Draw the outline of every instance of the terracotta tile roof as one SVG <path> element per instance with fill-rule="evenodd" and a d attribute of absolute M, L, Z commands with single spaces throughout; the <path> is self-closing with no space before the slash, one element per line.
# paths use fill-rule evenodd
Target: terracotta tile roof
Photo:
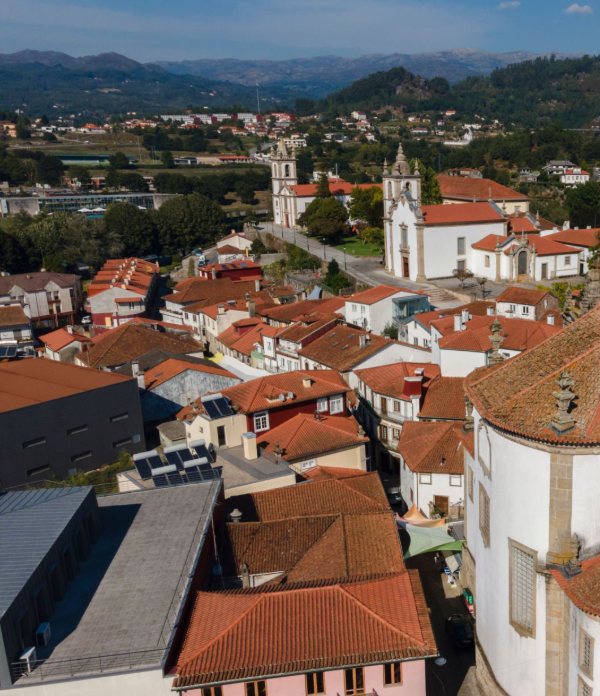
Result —
<path fill-rule="evenodd" d="M 190 353 L 201 352 L 203 349 L 202 345 L 185 334 L 181 338 L 173 333 L 157 331 L 141 323 L 132 321 L 101 335 L 88 350 L 78 354 L 77 358 L 84 362 L 91 367 L 115 367 L 130 362 L 153 349 L 160 349 L 177 353 Z"/>
<path fill-rule="evenodd" d="M 317 669 L 342 668 L 346 666 L 376 664 L 386 661 L 423 658 L 437 655 L 435 640 L 417 571 L 408 571 L 384 578 L 322 587 L 295 587 L 281 591 L 264 589 L 214 593 L 201 591 L 197 596 L 189 626 L 175 670 L 174 689 L 234 680 L 246 680 L 273 675 L 303 673 Z"/>
<path fill-rule="evenodd" d="M 325 478 L 321 476 L 300 485 L 292 486 L 235 497 L 227 499 L 231 509 L 237 508 L 242 511 L 244 520 L 265 522 L 295 518 L 337 514 L 364 514 L 374 512 L 390 511 L 389 504 L 378 473 L 374 472 L 361 472 L 363 475 Z"/>
<path fill-rule="evenodd" d="M 244 233 L 241 233 L 233 232 L 223 237 L 217 242 L 217 246 L 222 242 L 226 240 L 236 238 L 240 238 L 245 240 L 249 240 L 248 239 Z"/>
<path fill-rule="evenodd" d="M 279 399 L 280 394 L 286 395 L 290 392 L 294 394 L 294 403 L 301 403 L 315 400 L 321 397 L 343 394 L 349 397 L 354 394 L 340 374 L 332 370 L 305 370 L 276 374 L 257 378 L 229 388 L 222 390 L 221 394 L 229 399 L 232 405 L 239 411 L 246 413 L 253 413 L 258 411 L 269 410 L 281 407 L 282 403 Z M 182 410 L 177 416 L 183 418 L 187 417 L 193 412 L 191 405 Z M 303 381 L 306 377 L 312 381 L 310 386 L 304 386 Z M 201 402 L 196 402 L 200 409 L 197 413 L 202 411 Z"/>
<path fill-rule="evenodd" d="M 532 224 L 531 234 L 539 234 L 541 231 L 552 230 L 556 228 L 556 223 L 541 217 L 537 217 L 530 212 L 526 212 L 519 211 L 504 216 L 510 221 L 508 226 L 514 230 L 512 231 L 520 231 L 519 225 L 521 220 L 526 220 Z M 527 228 L 522 230 L 527 232 Z M 516 224 L 516 228 L 512 226 Z"/>
<path fill-rule="evenodd" d="M 477 242 L 471 244 L 472 248 L 487 251 L 495 251 L 497 245 L 503 246 L 510 238 L 510 236 L 506 236 L 491 234 L 486 236 Z"/>
<path fill-rule="evenodd" d="M 370 474 L 362 470 L 350 468 L 339 467 L 317 466 L 317 467 L 303 474 L 303 478 L 315 481 L 320 480 L 342 479 L 362 477 Z"/>
<path fill-rule="evenodd" d="M 170 358 L 145 372 L 144 376 L 145 380 L 145 389 L 151 390 L 168 381 L 178 375 L 189 370 L 192 371 L 217 375 L 239 381 L 239 378 L 217 365 L 195 364 L 173 358 Z"/>
<path fill-rule="evenodd" d="M 562 589 L 573 604 L 583 611 L 594 616 L 600 616 L 600 554 L 582 562 L 582 572 L 569 579 L 565 577 L 558 568 L 551 569 L 550 571 Z"/>
<path fill-rule="evenodd" d="M 356 303 L 370 305 L 378 302 L 399 293 L 407 293 L 428 296 L 425 292 L 417 290 L 412 290 L 404 288 L 384 285 L 379 285 L 352 295 L 345 298 L 346 303 Z"/>
<path fill-rule="evenodd" d="M 59 351 L 74 342 L 85 343 L 91 343 L 91 339 L 81 333 L 74 331 L 70 333 L 65 328 L 61 328 L 39 337 L 41 342 L 48 346 L 53 352 Z"/>
<path fill-rule="evenodd" d="M 195 308 L 209 306 L 230 300 L 244 298 L 248 291 L 251 295 L 255 292 L 255 281 L 245 281 L 235 282 L 229 278 L 219 278 L 215 280 L 210 280 L 199 278 L 192 278 L 188 284 L 185 280 L 177 286 L 178 292 L 162 297 L 166 301 L 182 305 L 191 305 L 197 303 L 203 303 Z M 178 288 L 183 285 L 182 289 Z"/>
<path fill-rule="evenodd" d="M 289 324 L 301 318 L 314 312 L 329 313 L 334 313 L 344 308 L 346 299 L 337 297 L 335 298 L 308 300 L 304 300 L 299 302 L 282 305 L 276 305 L 268 310 L 264 308 L 259 311 L 257 307 L 257 312 L 271 320 L 276 322 Z"/>
<path fill-rule="evenodd" d="M 579 247 L 588 248 L 598 245 L 600 230 L 598 227 L 593 229 L 571 229 L 563 230 L 547 236 L 546 238 L 554 241 Z"/>
<path fill-rule="evenodd" d="M 382 188 L 382 184 L 362 184 L 358 185 L 340 180 L 336 181 L 329 180 L 329 188 L 331 195 L 338 196 L 349 195 L 357 187 L 362 190 L 372 188 Z M 315 197 L 317 194 L 318 184 L 300 184 L 290 186 L 290 189 L 294 192 L 297 197 Z"/>
<path fill-rule="evenodd" d="M 231 245 L 222 245 L 217 248 L 218 255 L 222 255 L 227 254 L 231 255 L 235 254 L 245 256 L 245 250 Z"/>
<path fill-rule="evenodd" d="M 341 372 L 346 372 L 386 347 L 391 342 L 382 336 L 367 334 L 363 331 L 339 324 L 332 330 L 298 351 L 298 355 L 309 359 Z M 364 347 L 360 346 L 359 335 L 368 335 L 369 339 Z"/>
<path fill-rule="evenodd" d="M 458 377 L 445 377 L 439 376 L 432 380 L 426 387 L 420 410 L 418 416 L 420 420 L 464 420 L 465 415 L 464 386 L 464 378 Z"/>
<path fill-rule="evenodd" d="M 279 447 L 283 453 L 282 457 L 286 460 L 292 462 L 356 447 L 369 441 L 369 437 L 358 435 L 359 424 L 353 416 L 348 417 L 338 416 L 321 416 L 321 420 L 316 420 L 312 414 L 297 414 L 293 418 L 261 435 L 257 438 L 257 445 L 272 453 Z"/>
<path fill-rule="evenodd" d="M 26 292 L 30 292 L 42 290 L 51 282 L 56 284 L 61 288 L 71 288 L 80 280 L 80 276 L 71 274 L 64 274 L 47 271 L 42 272 L 31 272 L 29 273 L 0 276 L 0 296 L 4 295 L 8 295 L 11 289 L 16 286 Z"/>
<path fill-rule="evenodd" d="M 136 258 L 112 259 L 107 261 L 90 282 L 87 288 L 87 296 L 91 297 L 114 287 L 128 290 L 132 292 L 138 292 L 146 294 L 154 279 L 160 272 L 159 265 Z"/>
<path fill-rule="evenodd" d="M 403 425 L 398 446 L 398 450 L 412 472 L 440 474 L 462 475 L 464 471 L 464 444 L 458 433 L 462 431 L 462 424 L 447 422 L 431 422 L 407 421 Z"/>
<path fill-rule="evenodd" d="M 300 317 L 299 321 L 283 329 L 278 334 L 278 339 L 293 342 L 299 342 L 316 332 L 331 324 L 332 326 L 336 324 L 338 320 L 338 315 L 330 313 L 326 314 L 318 312 Z"/>
<path fill-rule="evenodd" d="M 280 297 L 291 296 L 296 295 L 296 291 L 292 286 L 288 285 L 278 286 L 271 287 L 269 291 L 272 297 Z"/>
<path fill-rule="evenodd" d="M 211 273 L 213 269 L 218 273 L 224 272 L 226 273 L 235 270 L 254 269 L 260 272 L 261 268 L 260 264 L 254 262 L 249 259 L 245 260 L 235 260 L 230 262 L 209 264 L 201 268 L 203 273 Z"/>
<path fill-rule="evenodd" d="M 495 222 L 502 223 L 504 219 L 497 209 L 488 203 L 468 203 L 452 205 L 442 205 L 444 204 L 422 206 L 421 210 L 424 216 L 425 224 L 433 226 L 465 224 L 483 222 Z M 457 179 L 460 177 L 449 177 L 452 179 Z"/>
<path fill-rule="evenodd" d="M 600 382 L 600 308 L 595 308 L 538 346 L 494 368 L 476 370 L 466 379 L 466 391 L 481 415 L 494 425 L 509 432 L 520 434 L 529 438 L 556 443 L 587 445 L 600 443 L 600 392 L 597 387 Z M 575 382 L 573 389 L 576 396 L 571 413 L 576 421 L 576 430 L 558 437 L 550 428 L 551 419 L 557 413 L 557 401 L 553 395 L 557 390 L 556 380 L 563 371 L 567 371 Z"/>
<path fill-rule="evenodd" d="M 440 349 L 471 351 L 479 352 L 491 350 L 491 343 L 489 337 L 491 333 L 490 327 L 496 318 L 492 316 L 473 317 L 462 331 L 454 331 L 454 317 L 447 317 L 434 321 L 430 324 L 437 329 L 442 335 L 438 342 Z M 525 351 L 536 346 L 560 331 L 561 327 L 541 322 L 500 317 L 499 320 L 503 330 L 504 339 L 499 350 Z"/>
<path fill-rule="evenodd" d="M 440 366 L 427 363 L 416 363 L 403 362 L 393 364 L 357 370 L 355 375 L 376 393 L 398 399 L 410 401 L 410 393 L 405 392 L 405 377 L 415 377 L 415 370 L 423 370 L 423 385 L 426 386 L 431 380 L 440 375 Z"/>
<path fill-rule="evenodd" d="M 247 356 L 249 356 L 257 343 L 262 345 L 264 336 L 271 337 L 275 337 L 280 330 L 277 328 L 264 323 L 258 318 L 243 319 L 233 323 L 230 327 L 216 337 L 216 341 L 232 350 Z M 238 328 L 252 327 L 243 333 L 238 333 Z"/>
<path fill-rule="evenodd" d="M 535 306 L 536 305 L 549 295 L 548 291 L 525 288 L 516 286 L 509 286 L 496 298 L 496 302 L 502 302 Z"/>
<path fill-rule="evenodd" d="M 127 381 L 132 378 L 103 371 L 86 368 L 47 359 L 23 360 L 0 364 L 0 412 L 6 412 L 109 386 Z"/>
<path fill-rule="evenodd" d="M 529 243 L 532 249 L 537 251 L 538 256 L 547 256 L 573 253 L 574 254 L 579 254 L 580 249 L 555 241 L 549 237 L 540 237 L 542 236 L 530 239 Z M 510 253 L 510 248 L 505 250 L 505 254 Z M 517 242 L 516 241 L 510 247 L 514 246 Z"/>
<path fill-rule="evenodd" d="M 444 317 L 460 314 L 464 310 L 468 310 L 471 316 L 487 316 L 488 309 L 495 309 L 495 301 L 487 301 L 479 300 L 463 305 L 438 311 L 434 311 L 412 315 L 409 319 L 416 321 L 429 331 L 431 330 L 431 322 Z"/>
<path fill-rule="evenodd" d="M 444 175 L 437 176 L 443 198 L 452 198 L 468 200 L 488 201 L 490 197 L 495 201 L 511 201 L 515 200 L 524 201 L 528 200 L 527 196 L 491 180 L 484 178 L 460 177 Z"/>
<path fill-rule="evenodd" d="M 273 573 L 284 573 L 273 580 L 271 584 L 291 583 L 307 581 L 348 579 L 366 575 L 379 576 L 402 572 L 404 568 L 399 538 L 393 514 L 388 511 L 361 515 L 333 515 L 298 518 L 268 522 L 229 523 L 223 527 L 220 556 L 226 577 L 240 576 L 243 564 L 247 565 L 250 574 Z"/>
<path fill-rule="evenodd" d="M 5 306 L 0 306 L 0 326 L 6 327 L 13 326 L 29 325 L 30 321 L 20 305 L 9 305 Z"/>

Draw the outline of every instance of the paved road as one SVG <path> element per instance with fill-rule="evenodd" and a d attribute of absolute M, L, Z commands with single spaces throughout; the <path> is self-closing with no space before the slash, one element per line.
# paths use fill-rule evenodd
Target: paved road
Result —
<path fill-rule="evenodd" d="M 432 304 L 439 308 L 445 308 L 458 305 L 460 302 L 441 291 L 435 285 L 428 283 L 417 283 L 408 279 L 398 278 L 386 272 L 381 262 L 382 257 L 357 257 L 321 243 L 317 239 L 307 237 L 289 228 L 270 223 L 263 223 L 256 228 L 260 231 L 269 232 L 276 237 L 306 249 L 314 255 L 328 261 L 335 257 L 341 269 L 346 271 L 359 281 L 371 286 L 382 284 L 423 291 L 433 295 Z"/>

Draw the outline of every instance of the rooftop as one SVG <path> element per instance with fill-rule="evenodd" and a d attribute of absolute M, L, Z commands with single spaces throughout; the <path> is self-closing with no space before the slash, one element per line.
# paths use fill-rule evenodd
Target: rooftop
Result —
<path fill-rule="evenodd" d="M 48 283 L 54 283 L 61 288 L 71 288 L 80 280 L 80 276 L 72 274 L 64 274 L 46 271 L 41 272 L 32 272 L 24 274 L 20 274 L 0 276 L 0 296 L 4 295 L 8 295 L 11 289 L 16 286 L 26 292 L 33 292 L 45 289 Z"/>
<path fill-rule="evenodd" d="M 187 361 L 174 358 L 170 358 L 147 371 L 144 375 L 146 389 L 151 390 L 181 374 L 189 370 L 209 374 L 217 375 L 230 378 L 239 381 L 237 377 L 223 368 L 218 367 L 214 362 L 208 365 L 204 364 L 210 361 L 203 361 L 199 364 L 187 362 Z"/>
<path fill-rule="evenodd" d="M 535 306 L 550 294 L 548 291 L 531 289 L 515 286 L 509 286 L 496 298 L 496 302 L 502 302 Z"/>
<path fill-rule="evenodd" d="M 0 413 L 27 407 L 124 382 L 131 379 L 125 376 L 46 359 L 23 360 L 0 364 Z"/>
<path fill-rule="evenodd" d="M 571 229 L 563 230 L 553 234 L 547 235 L 548 239 L 562 243 L 585 248 L 590 248 L 598 245 L 600 230 L 599 228 L 595 228 L 591 229 Z"/>
<path fill-rule="evenodd" d="M 466 436 L 462 432 L 462 424 L 446 422 L 407 421 L 402 428 L 398 449 L 409 468 L 414 472 L 437 474 L 462 475 L 464 471 L 464 440 Z"/>
<path fill-rule="evenodd" d="M 345 307 L 345 298 L 337 297 L 332 298 L 308 300 L 282 305 L 277 305 L 274 307 L 256 311 L 271 321 L 285 324 L 289 324 L 301 320 L 301 318 L 314 312 L 327 313 L 336 313 Z"/>
<path fill-rule="evenodd" d="M 354 303 L 371 305 L 397 294 L 418 294 L 428 296 L 424 292 L 416 290 L 411 290 L 399 287 L 379 285 L 352 295 L 345 298 L 346 303 Z"/>
<path fill-rule="evenodd" d="M 162 297 L 167 302 L 184 305 L 198 304 L 196 308 L 199 309 L 204 306 L 209 306 L 235 299 L 243 299 L 248 292 L 252 297 L 256 290 L 254 281 L 242 281 L 236 282 L 230 278 L 225 277 L 212 280 L 200 278 L 192 278 L 184 280 L 177 284 L 175 293 Z"/>
<path fill-rule="evenodd" d="M 66 328 L 61 328 L 43 335 L 39 337 L 40 341 L 50 348 L 54 352 L 58 351 L 75 342 L 86 343 L 91 343 L 91 339 L 83 334 L 76 331 L 69 332 Z"/>
<path fill-rule="evenodd" d="M 596 307 L 539 345 L 507 362 L 491 368 L 479 368 L 466 378 L 466 391 L 480 414 L 493 425 L 508 432 L 555 444 L 591 445 L 600 443 L 600 399 L 598 367 L 600 363 L 600 308 Z M 554 395 L 557 390 L 556 380 L 566 370 L 575 384 L 572 389 L 577 398 L 570 408 L 577 425 L 572 431 L 559 436 L 549 427 L 557 411 L 557 401 Z"/>
<path fill-rule="evenodd" d="M 427 363 L 415 363 L 401 362 L 393 364 L 357 370 L 355 375 L 374 392 L 398 399 L 410 401 L 410 391 L 405 389 L 405 379 L 409 377 L 414 378 L 417 370 L 423 370 L 423 380 L 422 384 L 426 387 L 431 380 L 440 375 L 440 366 Z"/>
<path fill-rule="evenodd" d="M 29 325 L 30 321 L 20 304 L 14 305 L 0 306 L 0 327 L 7 327 L 14 326 Z"/>
<path fill-rule="evenodd" d="M 262 345 L 264 336 L 271 337 L 275 337 L 280 329 L 263 322 L 257 317 L 238 320 L 223 332 L 217 336 L 217 341 L 234 351 L 249 356 L 257 344 Z"/>
<path fill-rule="evenodd" d="M 424 217 L 425 225 L 453 225 L 486 222 L 492 222 L 503 223 L 504 219 L 501 213 L 493 206 L 486 202 L 479 202 L 475 203 L 468 203 L 453 205 L 427 205 L 420 207 Z M 454 177 L 448 177 L 453 180 L 470 181 L 482 181 L 477 179 Z"/>
<path fill-rule="evenodd" d="M 448 377 L 438 376 L 427 385 L 418 416 L 421 419 L 444 420 L 464 420 L 465 416 L 464 387 L 464 377 Z"/>
<path fill-rule="evenodd" d="M 455 198 L 469 200 L 488 201 L 490 198 L 495 201 L 528 201 L 527 196 L 491 180 L 484 178 L 462 177 L 443 175 L 437 176 L 443 198 Z"/>
<path fill-rule="evenodd" d="M 367 334 L 363 331 L 348 326 L 340 325 L 298 351 L 299 355 L 341 372 L 346 372 L 386 347 L 391 342 L 382 336 Z M 366 343 L 362 347 L 360 343 L 360 336 L 366 336 Z"/>
<path fill-rule="evenodd" d="M 335 180 L 329 179 L 329 189 L 332 196 L 343 196 L 351 194 L 353 190 L 357 187 L 362 190 L 376 187 L 381 189 L 383 184 L 361 184 L 357 185 L 341 180 Z M 319 184 L 298 184 L 290 187 L 297 197 L 316 197 Z"/>
<path fill-rule="evenodd" d="M 594 616 L 600 617 L 600 554 L 583 561 L 581 565 L 582 572 L 569 579 L 564 576 L 558 568 L 551 569 L 550 571 L 562 589 L 570 600 L 580 609 L 585 612 Z"/>
<path fill-rule="evenodd" d="M 339 316 L 333 313 L 327 313 L 315 312 L 311 314 L 301 316 L 297 322 L 281 330 L 278 334 L 279 341 L 284 340 L 296 343 L 301 341 L 316 332 L 331 324 L 337 323 Z"/>

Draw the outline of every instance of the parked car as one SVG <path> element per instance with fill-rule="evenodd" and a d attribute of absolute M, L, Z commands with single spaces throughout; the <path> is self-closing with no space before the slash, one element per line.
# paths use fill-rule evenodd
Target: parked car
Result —
<path fill-rule="evenodd" d="M 467 647 L 473 645 L 474 641 L 474 634 L 472 620 L 467 616 L 463 614 L 453 614 L 446 619 L 446 630 L 455 648 Z"/>
<path fill-rule="evenodd" d="M 86 315 L 82 317 L 81 322 L 82 325 L 88 325 L 92 324 L 92 316 L 90 315 Z"/>
<path fill-rule="evenodd" d="M 388 501 L 390 505 L 398 505 L 401 501 L 400 491 L 398 487 L 391 487 L 387 489 L 387 495 Z"/>

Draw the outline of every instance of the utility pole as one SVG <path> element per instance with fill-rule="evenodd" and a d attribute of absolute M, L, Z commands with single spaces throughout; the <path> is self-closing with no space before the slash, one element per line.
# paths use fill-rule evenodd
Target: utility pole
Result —
<path fill-rule="evenodd" d="M 256 84 L 257 102 L 258 115 L 259 113 L 259 116 L 261 112 L 260 107 L 259 86 L 259 84 L 257 80 Z"/>

